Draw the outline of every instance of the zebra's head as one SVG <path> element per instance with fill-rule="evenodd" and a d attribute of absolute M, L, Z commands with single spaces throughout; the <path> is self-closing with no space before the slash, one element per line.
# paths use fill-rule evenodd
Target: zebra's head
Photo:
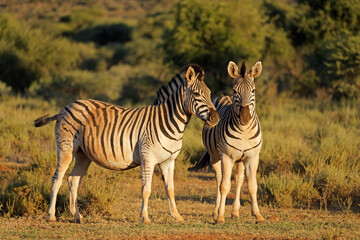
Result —
<path fill-rule="evenodd" d="M 239 117 L 242 124 L 246 125 L 254 115 L 255 111 L 255 87 L 254 78 L 258 77 L 261 73 L 262 69 L 262 65 L 260 61 L 255 64 L 247 74 L 246 69 L 245 62 L 243 62 L 240 71 L 239 71 L 238 67 L 234 62 L 230 61 L 228 65 L 228 72 L 230 76 L 234 79 L 233 88 L 233 105 L 235 113 Z"/>
<path fill-rule="evenodd" d="M 205 72 L 200 66 L 195 64 L 191 64 L 187 68 L 185 76 L 187 81 L 187 84 L 185 88 L 185 95 L 184 108 L 188 115 L 194 115 L 204 121 L 205 121 L 208 126 L 211 127 L 215 126 L 219 120 L 219 116 L 211 100 L 211 92 L 204 82 Z"/>

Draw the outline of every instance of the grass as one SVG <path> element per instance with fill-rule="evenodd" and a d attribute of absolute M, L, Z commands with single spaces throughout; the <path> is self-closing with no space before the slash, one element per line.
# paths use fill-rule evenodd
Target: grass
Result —
<path fill-rule="evenodd" d="M 123 172 L 117 172 L 104 169 L 95 164 L 91 165 L 79 188 L 79 201 L 81 213 L 85 216 L 85 224 L 79 225 L 70 222 L 71 218 L 68 208 L 68 191 L 65 179 L 58 196 L 56 217 L 60 220 L 55 223 L 47 223 L 44 219 L 50 196 L 51 178 L 56 166 L 56 149 L 53 124 L 37 129 L 32 126 L 33 120 L 46 113 L 55 114 L 62 108 L 38 99 L 29 99 L 3 95 L 0 99 L 0 204 L 0 227 L 2 239 L 27 238 L 100 238 L 108 239 L 121 238 L 202 239 L 265 238 L 306 238 L 321 239 L 354 238 L 359 235 L 360 223 L 359 218 L 360 178 L 359 150 L 360 146 L 360 108 L 358 102 L 323 103 L 305 100 L 277 99 L 270 103 L 265 102 L 256 104 L 263 130 L 264 143 L 260 158 L 258 179 L 259 185 L 258 195 L 260 210 L 268 222 L 263 225 L 256 225 L 255 220 L 250 213 L 250 201 L 244 183 L 240 219 L 230 219 L 231 206 L 234 195 L 234 186 L 228 197 L 226 212 L 226 224 L 214 225 L 211 215 L 216 195 L 214 173 L 210 172 L 193 173 L 186 171 L 188 167 L 201 156 L 204 151 L 201 140 L 202 122 L 196 118 L 192 119 L 185 133 L 182 150 L 176 161 L 175 174 L 175 194 L 179 211 L 185 219 L 185 224 L 175 224 L 173 219 L 168 213 L 168 205 L 158 168 L 154 174 L 149 210 L 152 225 L 143 225 L 139 216 L 141 205 L 141 181 L 139 168 Z"/>
<path fill-rule="evenodd" d="M 318 239 L 353 238 L 359 234 L 359 215 L 354 213 L 326 212 L 322 210 L 282 209 L 261 206 L 261 211 L 267 220 L 265 224 L 256 225 L 255 220 L 250 214 L 250 206 L 247 194 L 243 195 L 243 206 L 241 207 L 239 219 L 230 219 L 230 205 L 228 205 L 226 214 L 227 222 L 221 225 L 215 225 L 211 216 L 215 194 L 214 184 L 215 180 L 212 173 L 191 173 L 184 182 L 182 178 L 176 178 L 176 192 L 178 209 L 185 219 L 185 224 L 175 224 L 173 219 L 169 216 L 167 203 L 160 176 L 154 176 L 153 187 L 153 193 L 149 203 L 150 216 L 153 222 L 151 225 L 143 225 L 140 220 L 139 213 L 141 205 L 140 180 L 137 176 L 137 171 L 120 173 L 122 180 L 128 179 L 122 184 L 117 184 L 115 200 L 108 216 L 86 215 L 84 224 L 79 225 L 70 222 L 70 216 L 62 215 L 57 223 L 47 223 L 40 215 L 33 217 L 9 218 L 0 218 L 0 229 L 2 233 L 2 239 L 25 238 L 47 239 L 51 238 L 74 239 L 113 239 L 118 238 L 139 239 L 143 238 L 172 239 L 202 239 L 267 238 L 288 239 L 303 238 Z M 234 195 L 230 195 L 230 203 Z"/>

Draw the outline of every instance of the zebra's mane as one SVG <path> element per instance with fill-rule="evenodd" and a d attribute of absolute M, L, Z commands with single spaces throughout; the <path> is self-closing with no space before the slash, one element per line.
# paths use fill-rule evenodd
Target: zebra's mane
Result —
<path fill-rule="evenodd" d="M 165 85 L 161 86 L 159 90 L 157 92 L 157 98 L 154 102 L 154 105 L 159 105 L 165 102 L 172 94 L 178 90 L 178 88 L 183 86 L 188 83 L 185 75 L 187 70 L 190 66 L 195 70 L 195 74 L 199 74 L 198 79 L 203 80 L 205 74 L 203 69 L 199 65 L 195 64 L 190 64 L 182 69 L 182 71 L 174 76 L 167 85 Z"/>
<path fill-rule="evenodd" d="M 170 81 L 167 85 L 165 85 L 161 86 L 159 90 L 157 92 L 157 98 L 154 102 L 154 105 L 159 105 L 166 101 L 173 93 L 177 91 L 177 89 L 185 84 L 186 84 L 185 74 L 181 73 L 182 74 L 176 74 Z"/>

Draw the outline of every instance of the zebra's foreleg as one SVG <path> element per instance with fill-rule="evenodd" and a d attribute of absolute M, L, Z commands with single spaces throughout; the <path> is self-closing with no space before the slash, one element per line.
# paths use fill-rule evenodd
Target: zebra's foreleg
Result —
<path fill-rule="evenodd" d="M 69 194 L 69 205 L 70 211 L 74 218 L 75 223 L 81 223 L 82 219 L 82 215 L 79 212 L 77 198 L 77 193 L 80 182 L 82 178 L 85 174 L 88 168 L 91 163 L 91 161 L 80 149 L 75 155 L 76 162 L 74 167 L 68 178 Z"/>
<path fill-rule="evenodd" d="M 142 156 L 141 163 L 141 167 L 142 187 L 142 206 L 140 216 L 142 219 L 143 223 L 148 224 L 152 223 L 151 222 L 148 215 L 148 202 L 150 195 L 151 191 L 152 175 L 153 177 L 154 168 L 155 164 L 150 160 L 148 160 L 152 158 Z"/>
<path fill-rule="evenodd" d="M 228 192 L 229 193 L 231 186 L 231 176 L 233 165 L 233 161 L 228 155 L 224 154 L 221 157 L 222 178 L 221 184 L 220 187 L 221 197 L 220 201 L 219 214 L 217 219 L 217 223 L 224 223 L 225 221 L 224 215 L 225 213 L 225 205 Z"/>
<path fill-rule="evenodd" d="M 176 219 L 176 222 L 183 222 L 184 220 L 180 215 L 177 209 L 175 201 L 174 192 L 174 183 L 173 179 L 174 173 L 174 168 L 175 160 L 171 159 L 160 164 L 160 166 L 164 183 L 165 190 L 168 198 L 169 205 L 170 215 Z"/>
<path fill-rule="evenodd" d="M 56 221 L 55 212 L 56 201 L 58 192 L 60 187 L 62 183 L 62 180 L 69 165 L 72 160 L 73 156 L 72 151 L 72 142 L 69 142 L 63 141 L 60 147 L 59 143 L 58 146 L 57 152 L 58 162 L 57 167 L 54 174 L 52 178 L 52 182 L 51 195 L 49 207 L 48 212 L 48 221 Z"/>
<path fill-rule="evenodd" d="M 257 185 L 256 174 L 258 166 L 259 160 L 259 154 L 257 154 L 252 158 L 250 158 L 245 161 L 245 171 L 247 180 L 248 188 L 249 193 L 251 198 L 251 211 L 252 215 L 256 217 L 256 221 L 257 223 L 266 221 L 260 213 L 257 201 Z"/>
<path fill-rule="evenodd" d="M 244 171 L 245 167 L 243 162 L 241 161 L 237 163 L 236 164 L 236 170 L 234 178 L 235 178 L 235 185 L 236 189 L 235 198 L 233 204 L 232 218 L 237 218 L 239 217 L 240 201 L 241 186 L 242 186 L 244 178 Z"/>
<path fill-rule="evenodd" d="M 211 157 L 211 161 L 212 167 L 213 167 L 215 171 L 215 175 L 217 184 L 217 196 L 215 206 L 213 212 L 213 217 L 215 221 L 217 221 L 219 209 L 221 196 L 220 187 L 222 177 L 221 166 L 221 161 L 219 160 L 215 162 L 213 162 L 214 157 Z"/>

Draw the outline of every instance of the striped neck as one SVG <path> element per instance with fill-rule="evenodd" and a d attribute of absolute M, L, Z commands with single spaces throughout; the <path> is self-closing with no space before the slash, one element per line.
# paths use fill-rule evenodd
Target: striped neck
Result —
<path fill-rule="evenodd" d="M 168 119 L 165 119 L 165 123 L 168 129 L 174 134 L 175 134 L 175 129 L 177 133 L 182 134 L 184 131 L 191 118 L 191 115 L 190 115 L 185 111 L 184 104 L 185 101 L 184 86 L 180 87 L 178 87 L 177 90 L 167 97 L 164 101 L 164 102 L 158 105 L 156 105 L 162 109 L 162 114 Z"/>
<path fill-rule="evenodd" d="M 165 102 L 168 98 L 177 93 L 179 89 L 181 89 L 185 87 L 186 83 L 185 75 L 183 74 L 176 74 L 170 81 L 166 86 L 162 86 L 157 92 L 157 98 L 154 102 L 154 105 L 159 105 Z"/>

